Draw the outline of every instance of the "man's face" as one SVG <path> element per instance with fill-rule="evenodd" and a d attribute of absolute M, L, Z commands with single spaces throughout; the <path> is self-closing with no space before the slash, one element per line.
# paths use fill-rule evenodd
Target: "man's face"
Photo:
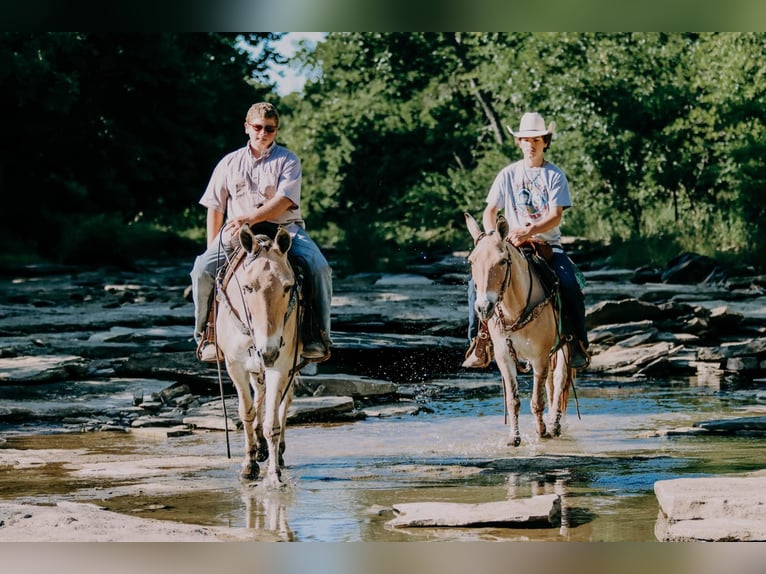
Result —
<path fill-rule="evenodd" d="M 251 147 L 257 152 L 261 152 L 267 149 L 273 142 L 277 134 L 278 128 L 276 122 L 273 118 L 259 118 L 245 123 L 245 130 L 248 135 Z"/>
<path fill-rule="evenodd" d="M 533 163 L 533 164 L 542 161 L 545 147 L 545 142 L 543 136 L 538 136 L 534 137 L 526 137 L 518 138 L 518 144 L 522 151 L 526 160 Z"/>

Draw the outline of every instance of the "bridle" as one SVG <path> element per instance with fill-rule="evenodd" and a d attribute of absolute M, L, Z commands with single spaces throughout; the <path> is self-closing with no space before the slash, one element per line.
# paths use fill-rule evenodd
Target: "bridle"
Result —
<path fill-rule="evenodd" d="M 534 282 L 534 276 L 532 268 L 530 264 L 527 265 L 529 284 L 524 308 L 516 320 L 509 324 L 506 319 L 499 303 L 503 300 L 504 294 L 510 282 L 513 259 L 510 253 L 510 249 L 518 249 L 510 243 L 509 239 L 505 238 L 502 242 L 504 250 L 509 255 L 508 262 L 505 273 L 498 294 L 498 304 L 495 305 L 495 316 L 505 332 L 514 332 L 521 329 L 539 316 L 542 312 L 546 304 L 551 303 L 556 294 L 556 290 L 552 290 L 550 294 L 537 301 L 533 302 L 532 298 Z M 487 233 L 483 232 L 476 237 L 474 244 L 476 246 L 482 238 L 495 234 L 495 229 Z"/>

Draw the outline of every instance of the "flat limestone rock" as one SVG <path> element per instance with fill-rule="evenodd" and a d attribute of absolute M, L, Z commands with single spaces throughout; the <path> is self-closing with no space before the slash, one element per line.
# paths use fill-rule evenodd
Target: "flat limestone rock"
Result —
<path fill-rule="evenodd" d="M 727 519 L 710 519 L 708 520 L 686 520 L 672 523 L 666 520 L 658 520 L 655 529 L 655 534 L 658 540 L 669 542 L 695 542 L 699 541 L 714 542 L 761 542 L 766 541 L 766 521 L 762 520 Z"/>
<path fill-rule="evenodd" d="M 10 383 L 19 382 L 42 382 L 68 379 L 75 372 L 84 373 L 88 363 L 80 357 L 72 355 L 40 355 L 38 356 L 26 356 L 7 358 L 0 358 L 0 382 Z"/>
<path fill-rule="evenodd" d="M 755 521 L 766 522 L 766 474 L 760 473 L 756 475 L 686 478 L 659 481 L 655 483 L 654 490 L 662 513 L 671 524 L 683 521 L 719 521 L 722 525 L 728 521 Z"/>
<path fill-rule="evenodd" d="M 470 526 L 535 524 L 542 523 L 553 525 L 560 513 L 560 498 L 556 493 L 528 498 L 485 503 L 422 502 L 397 504 L 392 507 L 397 516 L 386 524 L 396 527 L 422 527 L 445 526 L 461 527 Z"/>

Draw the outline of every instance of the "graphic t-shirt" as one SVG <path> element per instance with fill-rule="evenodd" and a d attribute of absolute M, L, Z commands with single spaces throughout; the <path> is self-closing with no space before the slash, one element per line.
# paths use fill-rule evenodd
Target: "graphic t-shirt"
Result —
<path fill-rule="evenodd" d="M 547 216 L 552 207 L 572 207 L 568 182 L 564 172 L 553 164 L 546 161 L 542 167 L 531 168 L 526 166 L 522 159 L 505 167 L 496 177 L 487 196 L 487 204 L 503 211 L 511 229 L 530 225 Z M 556 227 L 535 237 L 554 245 L 560 245 L 561 234 L 560 227 Z"/>

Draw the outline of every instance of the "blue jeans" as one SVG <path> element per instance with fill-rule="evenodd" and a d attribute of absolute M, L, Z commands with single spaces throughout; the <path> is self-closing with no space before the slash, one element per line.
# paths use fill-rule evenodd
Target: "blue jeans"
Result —
<path fill-rule="evenodd" d="M 296 225 L 285 226 L 292 238 L 291 254 L 300 259 L 307 265 L 314 295 L 316 312 L 320 327 L 330 339 L 330 311 L 332 296 L 332 269 L 319 248 L 309 236 L 304 229 Z M 192 290 L 195 309 L 195 319 L 194 336 L 198 343 L 203 338 L 215 288 L 215 276 L 218 269 L 234 251 L 230 247 L 222 247 L 214 240 L 203 253 L 197 257 L 191 272 Z"/>
<path fill-rule="evenodd" d="M 584 296 L 577 281 L 574 264 L 564 252 L 557 249 L 553 254 L 553 259 L 549 264 L 558 277 L 564 318 L 569 320 L 575 336 L 581 341 L 586 349 L 589 345 L 585 325 L 585 313 Z M 479 326 L 475 309 L 476 291 L 474 282 L 472 278 L 468 281 L 468 297 L 469 315 L 468 336 L 469 342 L 478 334 Z"/>

